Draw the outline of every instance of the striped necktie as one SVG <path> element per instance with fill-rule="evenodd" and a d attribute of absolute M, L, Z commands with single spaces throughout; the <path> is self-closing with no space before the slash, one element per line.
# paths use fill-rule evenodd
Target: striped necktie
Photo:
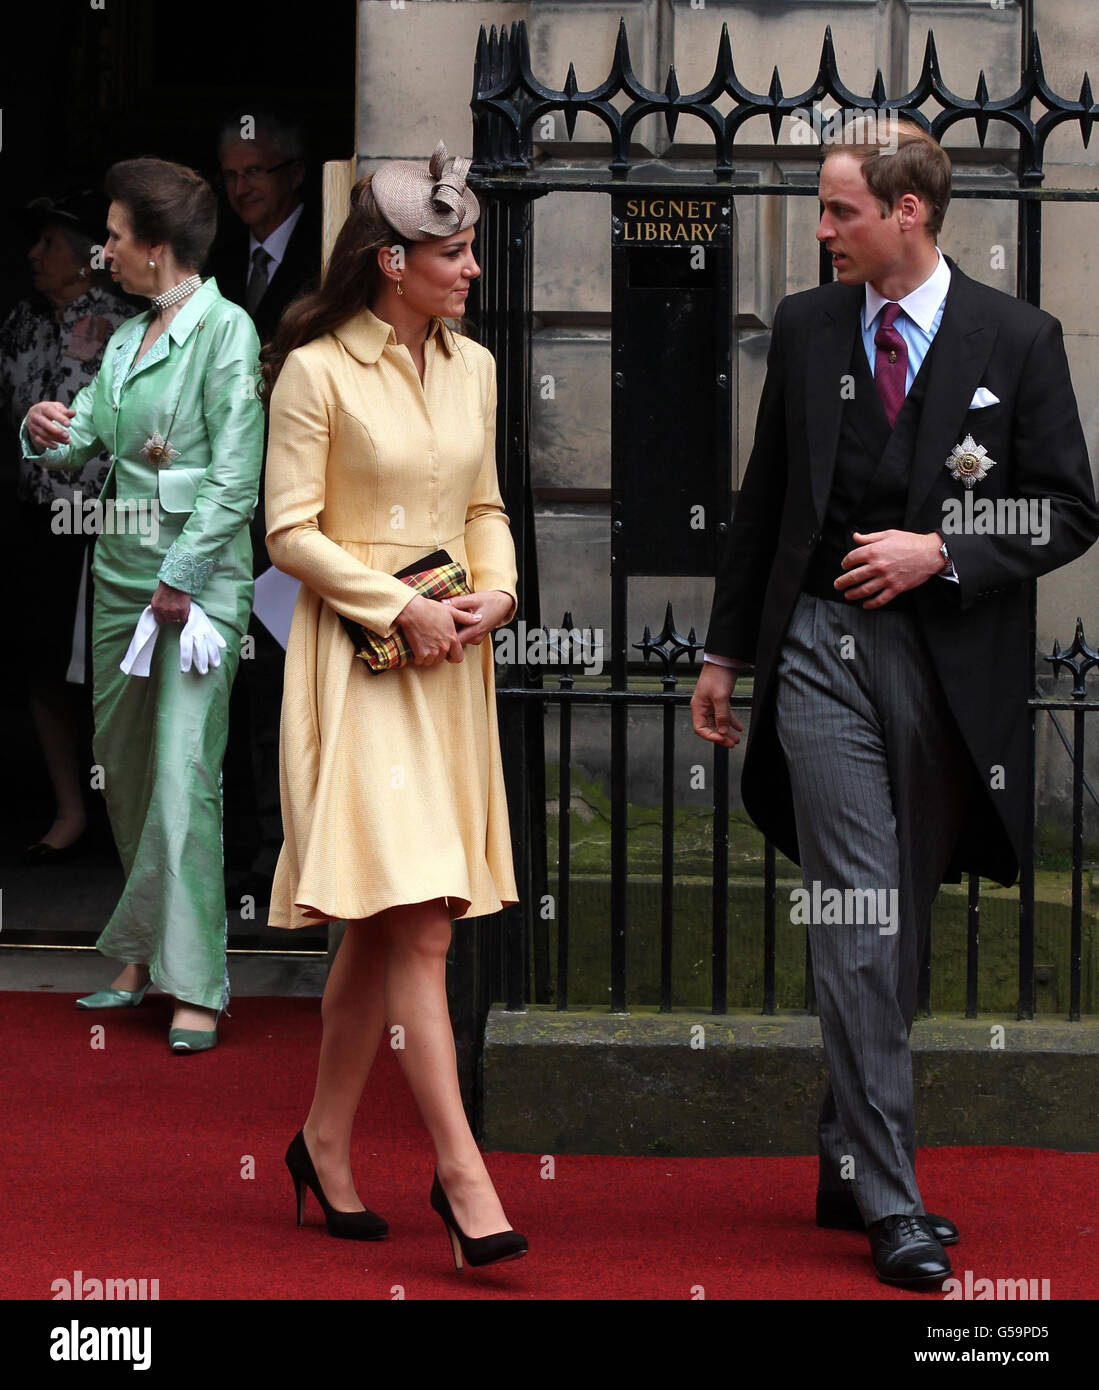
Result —
<path fill-rule="evenodd" d="M 268 287 L 268 265 L 273 259 L 262 246 L 257 247 L 252 257 L 252 267 L 246 289 L 245 308 L 250 315 L 255 313 Z"/>

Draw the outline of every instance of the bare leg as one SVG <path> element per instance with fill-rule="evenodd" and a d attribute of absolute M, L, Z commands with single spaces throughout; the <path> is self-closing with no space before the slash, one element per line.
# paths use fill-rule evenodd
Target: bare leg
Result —
<path fill-rule="evenodd" d="M 209 1031 L 215 1028 L 218 1014 L 215 1010 L 177 1000 L 174 1009 L 171 1027 L 197 1031 Z"/>
<path fill-rule="evenodd" d="M 459 1088 L 454 1042 L 445 989 L 445 965 L 451 937 L 451 924 L 444 900 L 391 909 L 381 915 L 388 942 L 385 981 L 386 1021 L 403 1028 L 403 1044 L 396 1053 L 435 1145 L 439 1178 L 450 1201 L 456 1220 L 470 1238 L 511 1229 L 466 1119 Z"/>
<path fill-rule="evenodd" d="M 127 964 L 112 983 L 112 988 L 134 992 L 141 988 L 149 980 L 149 970 L 147 964 Z"/>
<path fill-rule="evenodd" d="M 366 921 L 349 922 L 328 978 L 322 1001 L 323 1030 L 314 1099 L 303 1128 L 306 1144 L 327 1200 L 339 1211 L 360 1211 L 364 1209 L 357 1195 L 351 1171 L 350 1148 L 353 1123 L 384 1027 L 385 940 L 374 918 Z"/>
<path fill-rule="evenodd" d="M 65 848 L 79 838 L 87 825 L 78 765 L 78 739 L 67 690 L 63 684 L 51 682 L 35 686 L 29 693 L 29 706 L 47 769 L 56 803 L 56 815 L 53 823 L 40 839 L 58 849 Z"/>

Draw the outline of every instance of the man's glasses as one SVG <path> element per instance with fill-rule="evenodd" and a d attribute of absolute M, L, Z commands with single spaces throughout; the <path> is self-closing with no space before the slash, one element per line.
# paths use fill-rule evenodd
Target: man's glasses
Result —
<path fill-rule="evenodd" d="M 261 179 L 282 169 L 294 162 L 293 160 L 285 160 L 280 163 L 266 168 L 259 166 L 249 166 L 240 171 L 228 170 L 222 170 L 218 182 L 224 188 L 234 188 L 240 179 L 254 184 Z"/>

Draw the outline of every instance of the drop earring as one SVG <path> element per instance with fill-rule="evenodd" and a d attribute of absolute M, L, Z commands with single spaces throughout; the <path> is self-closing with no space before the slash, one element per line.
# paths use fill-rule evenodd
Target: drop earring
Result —
<path fill-rule="evenodd" d="M 404 293 L 401 280 L 402 279 L 398 278 L 396 284 L 396 292 L 398 296 L 403 296 Z"/>

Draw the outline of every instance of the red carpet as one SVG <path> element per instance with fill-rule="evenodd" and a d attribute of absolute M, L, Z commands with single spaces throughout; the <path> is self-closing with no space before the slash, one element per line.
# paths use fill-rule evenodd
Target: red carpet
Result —
<path fill-rule="evenodd" d="M 318 1000 L 240 998 L 221 1025 L 222 1044 L 208 1055 L 176 1057 L 167 1050 L 168 1002 L 156 996 L 136 1011 L 96 1015 L 77 1011 L 70 996 L 0 993 L 5 1104 L 3 1221 L 0 1225 L 0 1297 L 50 1300 L 57 1279 L 157 1278 L 160 1299 L 392 1299 L 399 1285 L 408 1299 L 690 1299 L 700 1285 L 707 1300 L 818 1298 L 934 1300 L 942 1296 L 891 1290 L 874 1279 L 863 1235 L 818 1231 L 811 1219 L 816 1160 L 808 1157 L 676 1159 L 557 1155 L 555 1179 L 541 1178 L 541 1155 L 495 1154 L 487 1160 L 510 1218 L 531 1240 L 530 1256 L 488 1271 L 455 1273 L 443 1225 L 427 1205 L 433 1165 L 428 1141 L 392 1053 L 383 1048 L 360 1112 L 355 1158 L 360 1195 L 390 1221 L 390 1240 L 375 1244 L 330 1239 L 311 1194 L 305 1230 L 295 1226 L 293 1189 L 282 1155 L 309 1107 L 320 1027 Z M 1051 1299 L 1094 1299 L 1099 1291 L 1099 1156 L 1030 1149 L 922 1150 L 919 1175 L 926 1203 L 959 1223 L 963 1240 L 949 1252 L 958 1276 L 1050 1279 Z M 92 1050 L 90 1029 L 106 1024 L 106 1047 Z M 248 1155 L 254 1159 L 255 1178 L 241 1177 Z"/>

